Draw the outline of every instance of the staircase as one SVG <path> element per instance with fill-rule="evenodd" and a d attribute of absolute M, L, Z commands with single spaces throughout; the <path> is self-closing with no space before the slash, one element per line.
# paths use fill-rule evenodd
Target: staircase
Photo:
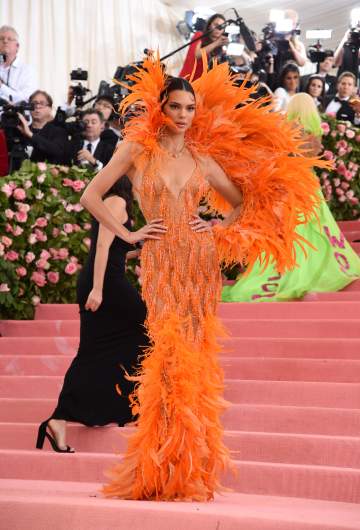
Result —
<path fill-rule="evenodd" d="M 223 482 L 233 490 L 211 503 L 161 503 L 109 500 L 103 498 L 99 492 L 105 471 L 126 448 L 125 430 L 112 426 L 91 429 L 75 424 L 69 425 L 68 440 L 78 451 L 74 454 L 56 454 L 47 446 L 42 452 L 34 449 L 38 424 L 54 409 L 64 374 L 77 348 L 79 327 L 76 305 L 43 305 L 38 307 L 34 321 L 2 321 L 0 325 L 0 517 L 4 530 L 101 530 L 116 529 L 149 530 L 291 530 L 360 530 L 360 281 L 356 281 L 339 293 L 309 295 L 301 302 L 246 304 L 220 304 L 220 315 L 233 337 L 225 341 L 226 351 L 220 356 L 226 379 L 225 397 L 233 404 L 224 416 L 225 442 L 232 452 L 238 471 L 237 476 L 226 475 Z M 360 239 L 359 223 L 342 225 L 346 235 L 350 240 Z"/>

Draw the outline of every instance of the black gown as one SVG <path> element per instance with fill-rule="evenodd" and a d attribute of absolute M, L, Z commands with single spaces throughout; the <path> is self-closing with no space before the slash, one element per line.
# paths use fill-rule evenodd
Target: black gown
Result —
<path fill-rule="evenodd" d="M 130 375 L 134 373 L 139 361 L 143 347 L 148 346 L 148 340 L 143 326 L 146 314 L 145 305 L 137 291 L 125 277 L 125 255 L 133 247 L 116 236 L 109 249 L 109 255 L 104 279 L 102 303 L 97 311 L 91 312 L 84 307 L 93 285 L 93 274 L 99 223 L 93 219 L 92 226 L 90 252 L 86 263 L 79 275 L 77 286 L 77 295 L 80 313 L 80 342 L 78 352 L 67 372 L 57 406 L 51 418 L 77 422 L 90 426 L 116 423 L 121 426 L 134 419 L 131 412 L 128 396 L 133 389 L 134 383 L 126 380 L 124 368 Z M 130 227 L 129 220 L 124 226 Z"/>

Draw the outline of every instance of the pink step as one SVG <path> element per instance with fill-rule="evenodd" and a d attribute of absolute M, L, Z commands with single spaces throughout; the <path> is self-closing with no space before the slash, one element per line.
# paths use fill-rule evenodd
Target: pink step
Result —
<path fill-rule="evenodd" d="M 70 530 L 69 520 L 74 530 L 98 530 L 119 528 L 119 506 L 121 502 L 121 527 L 136 530 L 154 530 L 154 523 L 156 519 L 156 530 L 202 530 L 214 528 L 214 521 L 218 522 L 218 528 L 222 530 L 328 530 L 359 530 L 359 507 L 355 504 L 319 500 L 244 494 L 233 492 L 215 496 L 215 501 L 208 503 L 159 503 L 136 501 L 120 501 L 116 499 L 104 499 L 100 493 L 101 485 L 96 483 L 29 480 L 0 479 L 0 507 L 4 528 L 15 530 L 34 530 L 45 529 L 51 519 L 51 530 Z"/>
<path fill-rule="evenodd" d="M 316 305 L 309 302 L 253 303 L 223 303 L 219 304 L 219 317 L 224 318 L 286 318 L 302 318 L 306 319 L 329 318 L 338 318 L 342 320 L 353 317 L 355 314 L 360 313 L 360 295 L 357 300 L 350 301 L 339 301 L 336 306 L 330 302 L 320 302 Z M 36 310 L 35 320 L 75 320 L 79 319 L 78 310 L 77 304 L 40 304 Z"/>
<path fill-rule="evenodd" d="M 5 354 L 16 354 L 20 353 L 23 355 L 61 355 L 72 356 L 76 354 L 79 343 L 79 336 L 70 337 L 62 336 L 60 337 L 38 337 L 29 339 L 28 337 L 0 337 L 0 355 Z"/>
<path fill-rule="evenodd" d="M 356 291 L 337 291 L 339 292 L 323 293 L 307 293 L 302 300 L 304 302 L 317 302 L 315 303 L 324 302 L 331 302 L 335 304 L 339 303 L 340 301 L 345 302 L 351 302 L 360 300 L 360 293 Z"/>
<path fill-rule="evenodd" d="M 354 281 L 344 288 L 341 292 L 348 292 L 350 291 L 359 293 L 360 291 L 360 281 L 359 279 Z M 357 243 L 354 245 L 358 245 Z M 358 250 L 358 247 L 357 248 Z"/>
<path fill-rule="evenodd" d="M 360 243 L 358 242 L 351 242 L 350 244 L 354 251 L 358 254 L 360 254 Z"/>
<path fill-rule="evenodd" d="M 360 360 L 356 360 L 293 358 L 288 359 L 278 358 L 227 356 L 220 356 L 220 361 L 226 377 L 246 379 L 271 380 L 317 381 L 338 382 L 360 382 Z M 36 356 L 26 355 L 0 355 L 0 375 L 22 376 L 27 375 L 52 375 L 63 376 L 71 363 L 73 356 L 55 355 L 40 355 Z"/>
<path fill-rule="evenodd" d="M 347 230 L 360 230 L 360 220 L 346 220 L 344 221 L 338 221 L 338 225 L 342 231 Z"/>
<path fill-rule="evenodd" d="M 308 407 L 258 404 L 232 404 L 223 416 L 222 420 L 224 427 L 229 430 L 243 430 L 247 431 L 307 434 L 319 434 L 341 436 L 351 436 L 360 437 L 360 408 L 352 409 L 321 407 Z M 0 422 L 39 423 L 50 416 L 56 405 L 56 399 L 16 398 L 0 398 Z"/>
<path fill-rule="evenodd" d="M 237 492 L 253 494 L 292 496 L 344 502 L 360 502 L 360 470 L 352 468 L 275 463 L 271 462 L 242 461 L 234 461 L 239 474 L 235 477 L 232 473 L 228 473 L 224 476 L 223 483 Z M 44 451 L 11 450 L 1 449 L 0 454 L 0 474 L 2 478 L 27 479 L 87 482 L 104 482 L 104 470 L 111 468 L 120 457 L 103 453 L 87 453 L 61 454 Z"/>
<path fill-rule="evenodd" d="M 304 319 L 287 319 L 285 325 L 284 321 L 275 319 L 228 319 L 224 320 L 225 326 L 232 335 L 240 337 L 246 336 L 269 337 L 301 337 L 305 336 L 309 337 L 360 338 L 360 315 L 354 315 L 353 319 L 349 319 L 344 321 L 339 322 L 337 318 L 327 319 L 318 319 L 315 321 Z M 28 337 L 47 336 L 76 336 L 79 332 L 79 322 L 70 320 L 46 321 L 13 321 L 0 321 L 0 331 L 3 336 L 24 336 Z"/>
<path fill-rule="evenodd" d="M 341 383 L 290 381 L 268 381 L 229 379 L 225 381 L 225 398 L 234 403 L 255 403 L 283 405 L 352 408 L 360 408 L 360 383 Z M 9 398 L 57 398 L 62 386 L 63 378 L 58 376 L 0 376 L 0 397 Z"/>
<path fill-rule="evenodd" d="M 326 465 L 330 466 L 360 468 L 360 437 L 333 436 L 259 432 L 235 431 L 226 431 L 224 437 L 225 444 L 231 450 L 233 458 L 254 461 L 317 465 Z M 127 444 L 127 436 L 134 428 L 120 428 L 112 426 L 89 428 L 75 424 L 69 424 L 68 431 L 68 443 L 75 448 L 77 452 L 93 452 L 95 447 L 97 452 L 114 454 L 118 452 L 125 452 Z M 0 423 L 0 449 L 25 450 L 30 450 L 34 449 L 38 424 L 24 423 Z M 46 441 L 44 451 L 51 451 L 50 444 Z"/>
<path fill-rule="evenodd" d="M 360 240 L 360 230 L 347 230 L 349 229 L 345 230 L 344 229 L 343 233 L 344 237 L 348 240 L 346 241 L 350 242 L 350 243 L 355 241 Z"/>

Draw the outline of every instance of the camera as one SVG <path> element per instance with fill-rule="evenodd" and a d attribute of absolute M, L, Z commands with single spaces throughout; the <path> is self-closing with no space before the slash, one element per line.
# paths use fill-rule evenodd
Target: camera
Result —
<path fill-rule="evenodd" d="M 84 131 L 86 126 L 82 120 L 82 115 L 80 110 L 76 110 L 75 114 L 72 117 L 68 118 L 65 111 L 58 107 L 53 122 L 56 125 L 65 129 L 69 137 L 81 136 Z"/>
<path fill-rule="evenodd" d="M 76 84 L 71 87 L 74 95 L 75 101 L 75 107 L 82 107 L 84 104 L 84 98 L 90 90 L 83 85 L 81 81 L 88 81 L 88 72 L 79 68 L 75 69 L 70 72 L 70 77 L 71 81 L 80 81 Z"/>
<path fill-rule="evenodd" d="M 2 113 L 1 117 L 0 126 L 3 129 L 16 129 L 21 123 L 18 114 L 19 113 L 23 115 L 28 111 L 34 110 L 34 105 L 23 101 L 15 105 L 8 103 L 4 105 L 0 106 L 0 109 L 2 109 Z"/>

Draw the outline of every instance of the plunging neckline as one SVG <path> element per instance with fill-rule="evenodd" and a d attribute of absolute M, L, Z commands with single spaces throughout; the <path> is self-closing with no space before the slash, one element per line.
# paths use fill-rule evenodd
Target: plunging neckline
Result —
<path fill-rule="evenodd" d="M 177 202 L 179 201 L 181 195 L 184 191 L 194 176 L 198 168 L 198 164 L 194 157 L 193 159 L 195 164 L 195 165 L 189 177 L 188 177 L 176 196 L 174 194 L 170 189 L 165 182 L 164 178 L 159 174 L 158 173 L 158 178 L 159 178 L 163 186 L 166 190 L 169 195 Z"/>

